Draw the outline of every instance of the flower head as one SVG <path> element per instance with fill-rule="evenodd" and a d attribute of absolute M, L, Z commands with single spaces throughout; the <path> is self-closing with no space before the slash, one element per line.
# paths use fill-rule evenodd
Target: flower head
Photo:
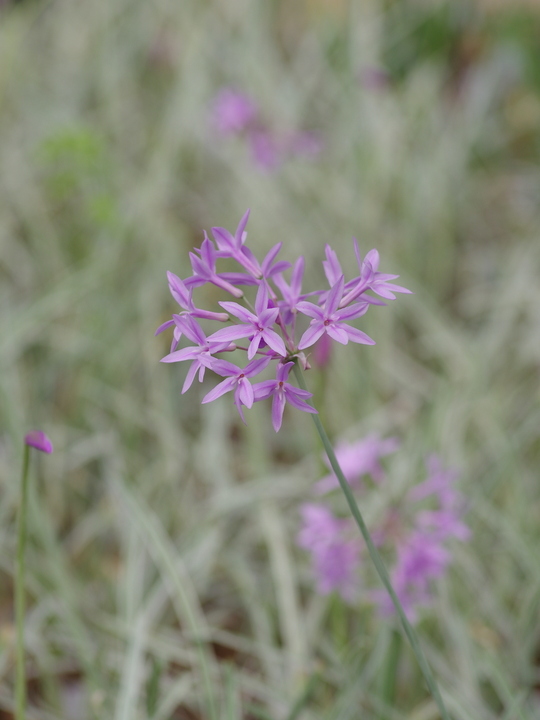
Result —
<path fill-rule="evenodd" d="M 197 374 L 201 383 L 208 368 L 222 377 L 215 388 L 206 393 L 203 402 L 208 403 L 230 391 L 243 421 L 243 407 L 250 407 L 255 402 L 272 397 L 272 424 L 277 431 L 281 426 L 286 402 L 309 414 L 317 411 L 306 402 L 311 394 L 292 385 L 288 379 L 293 362 L 298 362 L 306 371 L 310 366 L 304 351 L 322 338 L 326 339 L 325 356 L 329 357 L 329 342 L 374 344 L 374 340 L 348 323 L 364 315 L 372 304 L 385 305 L 382 301 L 364 294 L 364 290 L 373 287 L 379 294 L 392 292 L 387 276 L 377 274 L 378 257 L 373 250 L 361 263 L 361 276 L 346 283 L 337 255 L 330 246 L 326 247 L 323 266 L 331 289 L 302 291 L 305 258 L 299 257 L 294 264 L 289 283 L 282 274 L 292 266 L 289 262 L 278 258 L 283 242 L 274 243 L 261 262 L 247 244 L 248 209 L 243 215 L 234 233 L 218 226 L 212 228 L 213 240 L 205 232 L 200 247 L 189 253 L 193 274 L 184 280 L 173 273 L 167 273 L 170 292 L 182 310 L 158 328 L 156 334 L 172 328 L 173 335 L 170 353 L 161 360 L 166 363 L 192 361 L 182 391 L 187 392 Z M 221 308 L 203 309 L 196 306 L 193 297 L 194 289 L 211 284 L 243 302 L 218 301 Z M 248 362 L 244 368 L 224 360 L 219 355 L 233 350 L 246 352 Z M 276 378 L 252 384 L 253 379 L 271 363 L 276 362 Z M 296 324 L 299 313 L 310 318 L 310 325 L 298 340 Z M 198 322 L 225 322 L 230 320 L 234 323 L 220 329 L 209 328 L 208 334 Z M 218 266 L 222 260 L 238 263 L 238 270 L 223 272 Z M 240 287 L 257 288 L 253 306 Z M 190 341 L 193 345 L 179 349 L 182 339 Z M 239 339 L 247 339 L 247 347 L 235 345 Z M 257 128 L 247 121 L 250 133 Z M 350 302 L 352 295 L 358 296 L 358 302 Z"/>

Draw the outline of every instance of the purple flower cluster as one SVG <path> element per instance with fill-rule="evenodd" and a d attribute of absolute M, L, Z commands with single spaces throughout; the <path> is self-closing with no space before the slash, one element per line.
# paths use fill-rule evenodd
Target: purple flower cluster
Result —
<path fill-rule="evenodd" d="M 288 281 L 282 275 L 291 267 L 290 263 L 277 259 L 282 243 L 275 244 L 261 263 L 246 245 L 249 210 L 242 217 L 234 235 L 221 226 L 212 228 L 213 241 L 205 232 L 201 247 L 190 254 L 193 275 L 183 280 L 169 271 L 168 276 L 170 292 L 182 310 L 157 329 L 156 334 L 170 328 L 174 329 L 171 352 L 161 360 L 166 363 L 191 361 L 182 392 L 187 392 L 197 375 L 201 383 L 208 369 L 225 379 L 204 397 L 203 403 L 210 402 L 231 391 L 240 416 L 244 422 L 243 407 L 251 408 L 254 402 L 272 398 L 272 424 L 277 432 L 281 426 L 286 403 L 309 414 L 317 411 L 306 402 L 312 394 L 289 383 L 289 375 L 296 358 L 308 368 L 304 352 L 323 336 L 342 344 L 352 342 L 372 345 L 374 340 L 348 323 L 365 314 L 371 305 L 385 305 L 382 301 L 367 294 L 369 290 L 384 298 L 393 299 L 395 292 L 409 293 L 406 289 L 389 282 L 398 276 L 378 273 L 379 256 L 376 250 L 372 250 L 362 259 L 355 239 L 354 244 L 358 265 L 358 275 L 347 282 L 334 250 L 327 246 L 323 265 L 330 288 L 302 293 L 304 257 L 297 258 Z M 244 303 L 222 300 L 219 304 L 224 312 L 203 310 L 196 306 L 193 299 L 193 289 L 210 283 Z M 237 350 L 246 351 L 248 363 L 242 367 L 217 356 Z M 199 324 L 199 320 L 232 323 L 207 335 Z M 273 362 L 277 365 L 274 379 L 251 382 Z M 216 265 L 221 260 L 235 261 L 240 267 L 238 272 L 221 272 Z M 243 287 L 257 288 L 253 306 L 246 298 Z M 300 335 L 297 331 L 297 320 L 304 317 L 311 322 Z M 192 344 L 178 350 L 182 338 Z M 244 340 L 248 346 L 237 345 L 238 340 Z"/>
<path fill-rule="evenodd" d="M 231 87 L 224 87 L 216 95 L 212 104 L 212 124 L 218 134 L 224 137 L 242 136 L 246 138 L 253 161 L 258 168 L 264 171 L 275 170 L 287 157 L 294 156 L 313 158 L 320 153 L 322 146 L 320 139 L 316 134 L 308 131 L 293 132 L 283 137 L 268 127 L 262 118 L 261 111 L 253 99 L 246 94 Z"/>
<path fill-rule="evenodd" d="M 471 532 L 463 521 L 464 507 L 463 498 L 455 486 L 457 475 L 455 471 L 444 469 L 438 456 L 434 455 L 427 459 L 428 478 L 408 492 L 401 512 L 391 508 L 373 533 L 374 541 L 385 550 L 392 552 L 397 545 L 395 562 L 390 572 L 392 584 L 410 621 L 417 620 L 419 610 L 429 607 L 433 599 L 432 582 L 443 576 L 452 560 L 450 540 L 467 541 Z M 317 590 L 322 595 L 336 590 L 348 602 L 355 595 L 354 590 L 359 584 L 361 561 L 360 547 L 348 539 L 353 528 L 351 519 L 338 519 L 327 506 L 322 504 L 308 504 L 301 507 L 302 527 L 297 539 L 298 545 L 310 552 Z M 384 477 L 379 458 L 397 449 L 397 439 L 381 440 L 377 435 L 371 435 L 353 444 L 338 444 L 336 454 L 350 485 L 358 485 L 361 476 L 368 474 L 378 482 Z M 394 613 L 393 603 L 384 589 L 368 590 L 367 596 L 377 604 L 381 613 L 387 615 Z M 335 486 L 334 476 L 329 476 L 315 487 L 318 493 L 330 490 Z M 418 504 L 428 500 L 436 507 L 428 509 Z"/>

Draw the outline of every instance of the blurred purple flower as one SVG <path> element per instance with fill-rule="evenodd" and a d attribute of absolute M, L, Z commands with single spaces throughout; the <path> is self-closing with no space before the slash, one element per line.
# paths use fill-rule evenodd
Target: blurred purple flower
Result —
<path fill-rule="evenodd" d="M 336 518 L 328 508 L 322 505 L 312 504 L 304 504 L 300 509 L 302 520 L 302 526 L 297 538 L 297 544 L 311 554 L 313 571 L 316 579 L 317 592 L 323 595 L 336 591 L 347 601 L 353 601 L 358 582 L 357 572 L 360 561 L 360 542 L 355 538 L 349 539 L 350 530 L 354 530 L 349 520 Z"/>
<path fill-rule="evenodd" d="M 45 453 L 50 454 L 53 452 L 53 446 L 51 441 L 43 431 L 35 430 L 25 435 L 24 444 Z"/>
<path fill-rule="evenodd" d="M 282 152 L 278 142 L 274 136 L 270 131 L 263 129 L 255 129 L 249 133 L 249 140 L 253 161 L 263 171 L 271 171 L 276 169 L 282 161 Z"/>
<path fill-rule="evenodd" d="M 457 476 L 456 471 L 444 469 L 440 460 L 435 454 L 427 459 L 428 479 L 411 490 L 408 494 L 409 501 L 415 502 L 432 497 L 438 501 L 439 508 L 435 510 L 418 510 L 415 516 L 414 525 L 408 536 L 401 540 L 397 553 L 396 563 L 390 574 L 395 589 L 409 619 L 414 622 L 417 618 L 418 610 L 429 605 L 432 601 L 431 582 L 443 575 L 453 558 L 447 544 L 453 537 L 463 541 L 470 539 L 470 530 L 462 520 L 463 504 L 461 496 L 454 486 Z M 386 592 L 377 591 L 372 595 L 382 614 L 391 614 L 394 608 Z"/>
<path fill-rule="evenodd" d="M 311 356 L 315 365 L 322 369 L 330 363 L 332 352 L 332 341 L 328 334 L 324 333 L 319 339 L 312 348 Z"/>
<path fill-rule="evenodd" d="M 246 94 L 230 87 L 219 90 L 212 103 L 212 117 L 213 125 L 221 135 L 225 136 L 238 134 L 245 130 L 250 124 L 254 122 L 258 114 L 258 108 L 254 101 Z"/>
<path fill-rule="evenodd" d="M 335 451 L 338 461 L 349 484 L 358 485 L 363 475 L 370 475 L 375 481 L 380 482 L 384 477 L 384 471 L 379 459 L 396 451 L 400 442 L 394 437 L 383 439 L 377 434 L 373 433 L 353 443 L 340 442 L 336 444 Z M 315 487 L 317 493 L 323 494 L 339 486 L 337 478 L 333 473 L 319 480 Z M 325 457 L 325 462 L 330 469 L 329 461 Z"/>
<path fill-rule="evenodd" d="M 412 622 L 416 622 L 418 609 L 428 606 L 432 600 L 431 582 L 442 576 L 451 560 L 451 552 L 430 535 L 415 530 L 397 550 L 397 561 L 391 573 L 392 583 L 408 618 Z M 374 598 L 378 603 L 380 612 L 384 615 L 394 614 L 394 606 L 386 591 L 375 591 Z"/>

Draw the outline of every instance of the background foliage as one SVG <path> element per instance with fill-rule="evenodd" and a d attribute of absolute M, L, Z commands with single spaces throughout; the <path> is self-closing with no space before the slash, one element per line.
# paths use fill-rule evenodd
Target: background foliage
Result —
<path fill-rule="evenodd" d="M 389 465 L 389 481 L 364 500 L 367 522 L 421 478 L 422 457 L 434 450 L 461 471 L 473 540 L 457 548 L 451 574 L 437 589 L 437 604 L 418 629 L 455 719 L 534 719 L 539 711 L 540 498 L 539 485 L 540 242 L 539 231 L 540 17 L 534 3 L 440 2 L 193 0 L 28 0 L 0 8 L 0 684 L 0 718 L 11 718 L 13 656 L 12 581 L 21 438 L 28 427 L 42 427 L 53 439 L 57 452 L 39 463 L 32 507 L 27 635 L 32 718 L 207 719 L 205 673 L 221 718 L 381 718 L 427 720 L 438 716 L 407 650 L 401 658 L 394 711 L 384 709 L 379 686 L 392 631 L 368 606 L 352 607 L 315 595 L 306 556 L 295 546 L 299 506 L 321 474 L 319 448 L 308 416 L 286 415 L 283 432 L 274 436 L 267 408 L 253 407 L 245 429 L 225 400 L 200 408 L 201 388 L 181 397 L 182 368 L 159 365 L 169 341 L 152 333 L 173 311 L 164 272 L 189 275 L 187 252 L 213 224 L 233 229 L 246 208 L 251 206 L 250 239 L 259 254 L 281 239 L 287 260 L 304 252 L 313 282 L 320 280 L 324 243 L 331 242 L 346 266 L 353 261 L 351 236 L 358 237 L 363 251 L 379 248 L 383 271 L 400 272 L 403 284 L 415 291 L 381 312 L 374 308 L 361 324 L 378 345 L 336 350 L 330 366 L 308 378 L 331 434 L 354 439 L 373 430 L 402 438 L 402 448 Z M 289 158 L 273 172 L 260 172 L 242 138 L 217 139 L 208 120 L 212 99 L 222 85 L 236 86 L 259 102 L 268 124 L 283 134 L 305 128 L 320 134 L 324 148 L 316 159 Z"/>

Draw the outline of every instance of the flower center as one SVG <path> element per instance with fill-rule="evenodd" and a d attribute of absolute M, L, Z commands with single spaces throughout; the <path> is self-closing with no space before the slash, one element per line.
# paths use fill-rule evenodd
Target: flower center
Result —
<path fill-rule="evenodd" d="M 325 325 L 323 326 L 328 326 L 330 324 L 330 320 L 329 319 L 325 319 L 323 324 Z"/>
<path fill-rule="evenodd" d="M 282 388 L 284 384 L 284 382 L 283 381 L 279 381 L 279 385 L 278 383 L 279 388 Z"/>

